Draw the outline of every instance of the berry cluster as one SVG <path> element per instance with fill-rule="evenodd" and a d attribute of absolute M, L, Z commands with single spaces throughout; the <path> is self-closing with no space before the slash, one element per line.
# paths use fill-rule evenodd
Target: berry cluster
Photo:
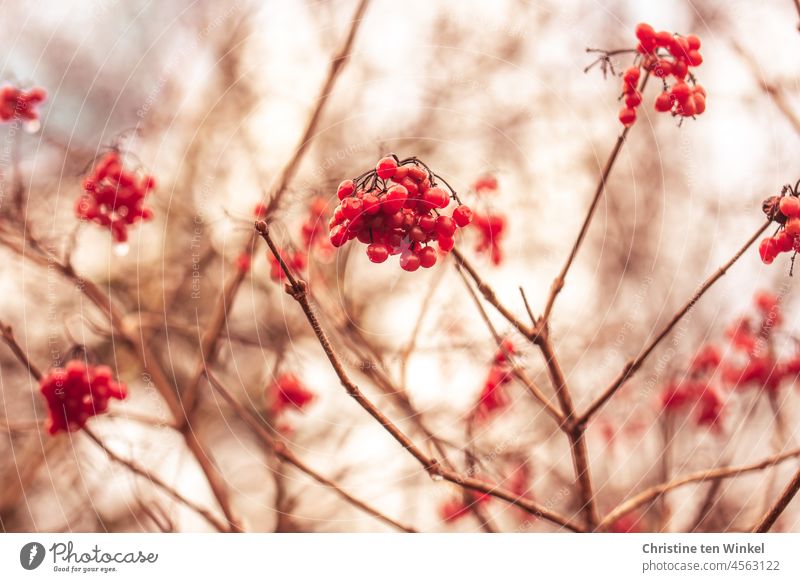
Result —
<path fill-rule="evenodd" d="M 780 253 L 789 252 L 796 253 L 800 248 L 800 190 L 800 181 L 793 187 L 785 185 L 780 196 L 772 196 L 764 201 L 762 207 L 765 214 L 772 220 L 779 224 L 779 229 L 775 234 L 762 240 L 759 246 L 759 253 L 762 261 L 766 264 L 771 264 Z"/>
<path fill-rule="evenodd" d="M 307 389 L 297 376 L 291 373 L 283 373 L 277 377 L 267 390 L 266 396 L 269 408 L 273 414 L 278 415 L 289 409 L 301 410 L 313 401 L 315 395 Z"/>
<path fill-rule="evenodd" d="M 76 214 L 78 218 L 91 221 L 110 229 L 115 242 L 122 243 L 128 240 L 128 227 L 141 220 L 151 220 L 152 210 L 144 206 L 144 199 L 155 187 L 155 179 L 148 175 L 141 175 L 125 169 L 117 151 L 111 151 L 103 156 L 95 166 L 91 174 L 85 178 L 83 183 L 84 193 L 76 202 Z"/>
<path fill-rule="evenodd" d="M 7 121 L 18 119 L 34 122 L 39 119 L 39 114 L 35 107 L 46 99 L 46 93 L 44 89 L 40 88 L 33 88 L 28 91 L 25 91 L 12 86 L 5 86 L 0 91 L 0 121 Z"/>
<path fill-rule="evenodd" d="M 511 363 L 509 359 L 515 352 L 515 348 L 510 339 L 506 338 L 502 342 L 496 353 L 475 407 L 475 419 L 482 421 L 488 419 L 493 413 L 506 407 L 510 403 L 504 390 L 504 386 L 511 382 Z"/>
<path fill-rule="evenodd" d="M 455 245 L 454 236 L 457 228 L 467 226 L 472 220 L 472 211 L 460 202 L 456 194 L 443 179 L 416 158 L 401 160 L 393 155 L 381 158 L 375 169 L 364 173 L 356 179 L 343 181 L 338 187 L 337 196 L 340 201 L 330 222 L 330 241 L 334 247 L 340 247 L 350 240 L 356 239 L 367 246 L 366 254 L 373 263 L 383 263 L 391 255 L 400 255 L 400 266 L 407 271 L 416 271 L 419 267 L 430 268 L 437 262 L 437 250 L 428 244 L 435 241 L 440 251 L 447 254 Z M 458 203 L 449 217 L 442 213 L 451 204 L 451 197 Z M 442 182 L 446 189 L 437 185 L 437 180 Z"/>
<path fill-rule="evenodd" d="M 673 116 L 692 117 L 704 113 L 706 106 L 706 93 L 702 86 L 697 84 L 689 68 L 701 65 L 703 60 L 699 51 L 700 41 L 696 35 L 680 36 L 664 31 L 656 32 L 652 26 L 643 23 L 636 26 L 636 34 L 639 44 L 636 49 L 637 56 L 633 66 L 624 71 L 622 85 L 624 105 L 619 114 L 620 123 L 629 128 L 637 119 L 637 109 L 642 102 L 642 94 L 638 91 L 642 70 L 662 79 L 663 89 L 655 101 L 655 110 L 659 112 L 670 112 Z"/>
<path fill-rule="evenodd" d="M 690 406 L 695 407 L 697 424 L 719 428 L 723 410 L 723 397 L 717 385 L 721 385 L 731 390 L 756 389 L 766 394 L 775 393 L 789 380 L 795 380 L 800 372 L 800 354 L 796 353 L 788 358 L 779 358 L 774 343 L 776 332 L 780 331 L 783 320 L 778 297 L 769 292 L 760 292 L 754 298 L 755 314 L 740 318 L 726 332 L 731 344 L 731 349 L 724 360 L 721 349 L 713 345 L 706 345 L 695 356 L 684 379 L 680 381 L 669 384 L 661 394 L 661 408 L 666 412 L 682 411 Z"/>
<path fill-rule="evenodd" d="M 476 252 L 483 253 L 488 253 L 492 263 L 496 266 L 502 263 L 503 255 L 500 244 L 506 230 L 506 220 L 504 216 L 498 213 L 476 213 L 473 225 L 479 231 L 479 237 L 476 247 Z"/>
<path fill-rule="evenodd" d="M 106 366 L 88 366 L 79 360 L 71 360 L 62 368 L 56 368 L 51 370 L 40 379 L 40 391 L 48 404 L 49 416 L 46 422 L 46 428 L 49 434 L 54 435 L 61 431 L 69 432 L 78 430 L 84 426 L 89 418 L 105 411 L 111 398 L 122 400 L 128 395 L 126 385 L 114 381 L 111 369 Z"/>

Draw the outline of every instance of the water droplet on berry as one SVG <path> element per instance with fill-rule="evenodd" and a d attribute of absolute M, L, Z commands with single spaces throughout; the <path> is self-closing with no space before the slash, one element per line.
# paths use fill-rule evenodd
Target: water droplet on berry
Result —
<path fill-rule="evenodd" d="M 116 256 L 121 257 L 125 257 L 129 253 L 130 247 L 128 243 L 124 242 L 120 243 L 113 244 L 113 252 Z"/>
<path fill-rule="evenodd" d="M 36 119 L 34 120 L 30 120 L 25 123 L 23 127 L 26 132 L 32 134 L 38 132 L 41 126 L 40 120 Z"/>

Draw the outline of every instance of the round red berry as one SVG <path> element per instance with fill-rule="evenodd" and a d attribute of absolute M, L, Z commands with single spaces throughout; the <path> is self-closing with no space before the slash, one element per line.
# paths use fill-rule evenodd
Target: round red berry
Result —
<path fill-rule="evenodd" d="M 420 262 L 420 266 L 424 268 L 429 268 L 435 265 L 437 261 L 437 253 L 433 247 L 427 246 L 420 250 L 418 254 Z"/>
<path fill-rule="evenodd" d="M 397 161 L 392 157 L 388 156 L 381 159 L 376 166 L 376 172 L 379 178 L 386 180 L 394 176 L 398 168 Z"/>
<path fill-rule="evenodd" d="M 619 119 L 622 124 L 626 127 L 631 127 L 636 120 L 636 112 L 633 108 L 626 107 L 622 108 L 619 114 Z"/>
<path fill-rule="evenodd" d="M 444 208 L 448 206 L 450 200 L 448 194 L 441 188 L 437 187 L 433 187 L 428 189 L 423 196 L 423 200 L 432 208 Z"/>
<path fill-rule="evenodd" d="M 785 196 L 780 199 L 779 207 L 782 214 L 788 218 L 792 218 L 800 215 L 800 199 L 797 197 L 789 195 L 790 196 Z"/>
<path fill-rule="evenodd" d="M 355 186 L 353 180 L 345 180 L 338 185 L 337 194 L 340 201 L 352 195 L 355 191 Z"/>
<path fill-rule="evenodd" d="M 363 207 L 363 203 L 361 199 L 352 197 L 343 200 L 341 204 L 344 216 L 349 219 L 353 219 L 357 217 L 362 213 Z"/>
<path fill-rule="evenodd" d="M 408 272 L 412 272 L 417 270 L 420 266 L 420 257 L 416 254 L 412 252 L 407 252 L 402 254 L 400 258 L 400 262 L 401 268 Z"/>
<path fill-rule="evenodd" d="M 389 254 L 389 250 L 386 244 L 380 243 L 372 243 L 367 248 L 367 255 L 370 261 L 374 263 L 381 263 L 385 262 L 388 258 Z"/>
<path fill-rule="evenodd" d="M 472 222 L 473 218 L 473 212 L 468 206 L 464 205 L 460 205 L 454 209 L 452 216 L 453 220 L 458 227 L 464 227 L 468 225 Z"/>

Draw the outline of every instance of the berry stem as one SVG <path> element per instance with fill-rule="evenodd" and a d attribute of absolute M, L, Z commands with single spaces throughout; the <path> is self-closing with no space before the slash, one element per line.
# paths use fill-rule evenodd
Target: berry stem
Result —
<path fill-rule="evenodd" d="M 30 374 L 37 382 L 41 380 L 42 374 L 40 370 L 31 362 L 23 348 L 19 345 L 13 332 L 13 327 L 0 320 L 0 335 L 2 335 L 2 340 L 9 348 L 18 360 L 26 367 Z"/>

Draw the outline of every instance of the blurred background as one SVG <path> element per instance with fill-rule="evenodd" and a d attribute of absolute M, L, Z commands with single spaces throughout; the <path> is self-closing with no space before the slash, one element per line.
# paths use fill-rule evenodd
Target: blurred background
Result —
<path fill-rule="evenodd" d="M 602 72 L 585 48 L 634 48 L 636 23 L 701 37 L 704 62 L 695 72 L 709 95 L 705 114 L 682 123 L 651 108 L 658 88 L 651 85 L 554 312 L 551 333 L 579 410 L 592 401 L 710 273 L 727 260 L 762 223 L 761 201 L 800 179 L 795 157 L 800 138 L 798 13 L 792 2 L 524 1 L 370 1 L 356 39 L 275 216 L 274 236 L 282 246 L 299 246 L 312 199 L 320 197 L 334 207 L 337 183 L 371 169 L 384 153 L 419 157 L 444 177 L 476 211 L 505 217 L 500 265 L 476 249 L 480 233 L 467 229 L 457 243 L 506 304 L 523 319 L 522 285 L 534 312 L 541 313 L 552 281 L 570 250 L 607 158 L 619 134 L 620 80 Z M 201 340 L 224 284 L 235 273 L 252 229 L 253 212 L 294 154 L 334 55 L 351 26 L 356 3 L 348 1 L 18 1 L 4 1 L 0 33 L 2 82 L 48 90 L 35 133 L 2 128 L 3 229 L 23 230 L 57 256 L 74 241 L 74 269 L 111 295 L 126 315 L 123 324 L 153 350 L 179 394 L 196 372 Z M 403 272 L 395 259 L 374 266 L 355 242 L 339 250 L 310 253 L 305 275 L 335 346 L 357 384 L 428 453 L 444 450 L 454 466 L 510 488 L 568 516 L 578 515 L 567 440 L 520 384 L 509 384 L 503 408 L 479 423 L 472 416 L 497 347 L 451 259 L 427 271 Z M 558 527 L 499 501 L 470 500 L 450 483 L 434 481 L 344 392 L 297 305 L 271 277 L 265 247 L 259 240 L 235 302 L 230 305 L 212 370 L 222 383 L 303 461 L 395 520 L 422 531 L 552 531 Z M 659 392 L 686 371 L 695 352 L 709 341 L 733 358 L 725 332 L 740 316 L 753 312 L 753 295 L 766 289 L 780 297 L 783 320 L 770 345 L 781 358 L 795 354 L 797 300 L 786 254 L 765 267 L 752 247 L 687 316 L 637 375 L 588 428 L 589 450 L 601 514 L 646 487 L 694 471 L 757 461 L 797 446 L 798 394 L 790 380 L 772 395 L 720 385 L 725 405 L 719 426 L 698 426 L 690 414 L 667 419 L 659 410 Z M 80 432 L 50 437 L 41 429 L 47 412 L 36 385 L 9 350 L 0 348 L 0 472 L 0 522 L 5 531 L 206 531 L 211 527 L 196 512 L 108 456 Z M 42 370 L 56 365 L 79 344 L 127 384 L 131 395 L 89 423 L 110 449 L 142 466 L 185 496 L 216 512 L 214 496 L 156 389 L 129 348 L 109 328 L 105 315 L 55 271 L 2 248 L 0 320 L 13 326 L 19 343 Z M 201 380 L 192 424 L 224 477 L 232 508 L 247 531 L 382 531 L 390 528 L 272 454 L 207 382 Z M 790 462 L 723 482 L 689 485 L 637 510 L 619 530 L 740 530 L 750 528 L 797 468 Z M 76 228 L 75 202 L 94 159 L 114 145 L 126 153 L 127 164 L 156 177 L 159 187 L 147 198 L 155 218 L 132 229 L 127 245 L 115 244 L 107 231 L 89 223 Z M 511 338 L 530 377 L 552 394 L 541 358 L 486 305 L 498 334 Z M 270 405 L 275 380 L 290 372 L 314 395 L 310 403 L 278 412 Z M 25 189 L 24 223 L 8 209 L 15 179 Z M 791 506 L 775 529 L 798 531 L 800 509 Z M 474 181 L 489 174 L 497 179 L 497 191 L 477 193 Z M 614 58 L 617 72 L 630 65 L 630 54 Z M 459 503 L 479 509 L 453 515 Z"/>

